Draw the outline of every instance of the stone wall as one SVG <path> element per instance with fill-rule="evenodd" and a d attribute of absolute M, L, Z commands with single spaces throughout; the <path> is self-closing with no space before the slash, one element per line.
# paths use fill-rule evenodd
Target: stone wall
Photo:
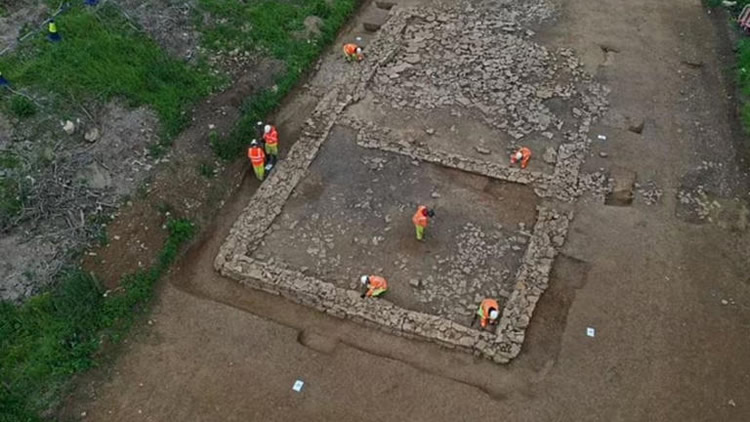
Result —
<path fill-rule="evenodd" d="M 271 259 L 263 262 L 250 258 L 250 253 L 260 242 L 310 165 L 344 109 L 364 97 L 368 84 L 378 68 L 389 62 L 397 53 L 401 44 L 401 35 L 415 12 L 407 9 L 393 8 L 390 13 L 390 18 L 367 48 L 367 60 L 353 67 L 319 103 L 304 127 L 301 135 L 286 157 L 262 184 L 232 228 L 215 261 L 215 268 L 221 273 L 253 288 L 280 295 L 293 301 L 339 317 L 349 319 L 399 335 L 438 343 L 446 347 L 464 350 L 503 364 L 518 355 L 535 305 L 548 284 L 552 264 L 558 249 L 564 243 L 571 215 L 546 207 L 538 207 L 538 217 L 516 278 L 515 287 L 503 310 L 501 320 L 495 332 L 475 330 L 440 317 L 400 308 L 384 299 L 361 299 L 357 291 L 344 289 L 292 269 L 285 263 Z M 569 200 L 577 195 L 578 174 L 588 147 L 586 135 L 592 116 L 601 111 L 602 103 L 594 98 L 591 107 L 584 107 L 584 127 L 568 137 L 569 144 L 563 144 L 558 150 L 558 162 L 553 175 L 513 168 L 416 147 L 399 140 L 391 139 L 389 131 L 366 122 L 346 122 L 359 130 L 357 142 L 363 146 L 397 153 L 494 178 L 533 186 L 537 194 Z"/>
<path fill-rule="evenodd" d="M 349 105 L 363 98 L 367 85 L 379 66 L 391 59 L 398 49 L 398 40 L 407 23 L 410 15 L 408 11 L 395 8 L 391 12 L 391 17 L 368 48 L 368 60 L 352 66 L 348 74 L 341 78 L 341 82 L 330 90 L 320 101 L 303 127 L 300 137 L 291 149 L 285 160 L 280 161 L 274 170 L 258 189 L 248 205 L 233 226 L 215 261 L 215 267 L 220 270 L 226 262 L 233 260 L 235 256 L 244 255 L 260 241 L 307 170 L 343 110 Z"/>
<path fill-rule="evenodd" d="M 552 264 L 558 249 L 564 242 L 570 216 L 539 206 L 537 219 L 510 298 L 503 310 L 502 318 L 495 332 L 477 330 L 463 326 L 445 318 L 400 308 L 385 299 L 361 298 L 357 291 L 337 287 L 333 284 L 304 274 L 291 268 L 285 263 L 272 260 L 263 262 L 242 254 L 234 256 L 218 268 L 221 273 L 253 288 L 275 294 L 340 318 L 346 318 L 402 336 L 434 342 L 446 347 L 459 349 L 479 355 L 499 363 L 505 363 L 517 356 L 521 349 L 525 331 L 536 303 L 547 285 Z"/>

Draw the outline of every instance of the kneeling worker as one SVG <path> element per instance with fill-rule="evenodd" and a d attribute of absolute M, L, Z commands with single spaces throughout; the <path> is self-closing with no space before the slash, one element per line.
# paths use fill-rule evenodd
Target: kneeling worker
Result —
<path fill-rule="evenodd" d="M 387 290 L 387 283 L 385 279 L 381 277 L 372 275 L 373 276 L 369 276 L 363 275 L 360 279 L 361 283 L 367 288 L 366 292 L 362 293 L 361 297 L 376 297 L 386 292 Z"/>
<path fill-rule="evenodd" d="M 526 168 L 531 157 L 532 153 L 530 149 L 526 147 L 522 147 L 511 156 L 511 164 L 520 163 L 521 170 Z"/>
<path fill-rule="evenodd" d="M 472 321 L 471 326 L 473 326 L 477 319 L 480 318 L 480 324 L 483 329 L 489 324 L 493 325 L 497 323 L 497 320 L 499 316 L 499 306 L 497 301 L 493 299 L 484 299 L 481 303 Z"/>
<path fill-rule="evenodd" d="M 347 61 L 361 61 L 364 57 L 362 53 L 362 48 L 356 44 L 352 43 L 348 43 L 343 46 L 344 55 Z"/>

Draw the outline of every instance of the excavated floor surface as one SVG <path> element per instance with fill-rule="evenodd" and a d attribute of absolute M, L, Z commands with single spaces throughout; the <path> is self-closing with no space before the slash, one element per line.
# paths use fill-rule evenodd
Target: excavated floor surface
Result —
<path fill-rule="evenodd" d="M 384 298 L 401 307 L 442 316 L 464 325 L 469 324 L 478 301 L 485 297 L 508 298 L 528 239 L 528 230 L 534 223 L 539 199 L 529 187 L 495 180 L 426 163 L 412 162 L 408 157 L 360 147 L 355 144 L 355 132 L 343 126 L 336 126 L 309 169 L 258 248 L 251 252 L 251 257 L 260 260 L 273 259 L 343 288 L 359 289 L 358 279 L 361 274 L 378 274 L 388 278 L 390 289 Z M 436 216 L 428 230 L 425 242 L 417 242 L 411 217 L 419 203 L 435 208 Z"/>

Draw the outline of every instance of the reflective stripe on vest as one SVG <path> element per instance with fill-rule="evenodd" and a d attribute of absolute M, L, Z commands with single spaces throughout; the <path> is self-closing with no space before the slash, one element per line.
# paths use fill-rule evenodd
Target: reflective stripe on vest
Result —
<path fill-rule="evenodd" d="M 278 133 L 276 129 L 277 128 L 272 127 L 271 131 L 267 134 L 264 135 L 264 139 L 267 145 L 272 145 L 272 146 L 277 144 L 278 142 Z"/>
<path fill-rule="evenodd" d="M 251 147 L 249 153 L 250 158 L 253 166 L 259 166 L 264 165 L 265 158 L 264 153 L 261 148 L 257 147 Z"/>

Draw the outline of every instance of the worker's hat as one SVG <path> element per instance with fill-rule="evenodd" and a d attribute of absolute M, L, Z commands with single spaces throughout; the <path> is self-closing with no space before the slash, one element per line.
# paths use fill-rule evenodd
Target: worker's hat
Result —
<path fill-rule="evenodd" d="M 489 313 L 489 317 L 491 320 L 495 320 L 498 318 L 499 314 L 499 312 L 495 309 L 491 309 Z"/>
<path fill-rule="evenodd" d="M 252 146 L 256 146 L 258 145 L 258 141 L 255 139 L 253 139 L 250 144 Z"/>
<path fill-rule="evenodd" d="M 360 279 L 360 280 L 363 285 L 366 285 L 369 281 L 369 277 L 365 275 L 362 275 Z"/>
<path fill-rule="evenodd" d="M 265 125 L 264 128 L 264 133 L 268 134 L 271 130 L 271 126 L 269 125 Z"/>

